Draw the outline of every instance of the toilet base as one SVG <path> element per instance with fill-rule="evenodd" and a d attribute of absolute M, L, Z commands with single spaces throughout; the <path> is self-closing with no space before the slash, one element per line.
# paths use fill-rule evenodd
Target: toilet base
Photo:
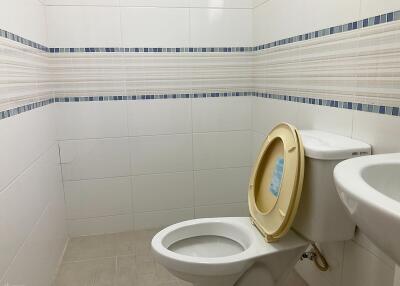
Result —
<path fill-rule="evenodd" d="M 294 265 L 308 245 L 309 242 L 290 230 L 279 242 L 267 243 L 258 230 L 252 225 L 249 217 L 227 217 L 225 218 L 216 218 L 198 219 L 173 225 L 157 233 L 152 241 L 152 248 L 154 252 L 156 261 L 165 267 L 174 276 L 198 286 L 230 286 L 234 285 L 241 286 L 281 286 L 281 279 L 286 280 L 285 273 L 293 269 Z M 229 241 L 235 242 L 241 246 L 243 250 L 231 255 L 232 245 Z M 203 243 L 209 237 L 215 239 L 219 237 L 225 238 L 218 241 L 218 248 L 215 248 L 214 240 Z"/>
<path fill-rule="evenodd" d="M 277 286 L 291 286 L 285 284 L 296 263 L 301 255 L 306 250 L 307 245 L 303 246 L 289 251 L 278 252 L 273 255 L 257 259 L 250 267 L 243 272 L 238 274 L 222 276 L 204 276 L 194 275 L 186 273 L 182 273 L 171 270 L 169 270 L 173 275 L 181 279 L 189 282 L 196 286 Z"/>
<path fill-rule="evenodd" d="M 205 276 L 191 275 L 183 273 L 178 273 L 174 271 L 169 270 L 173 275 L 181 279 L 191 283 L 195 286 L 231 286 L 235 285 L 235 282 L 239 279 L 242 274 L 238 274 L 226 276 Z"/>

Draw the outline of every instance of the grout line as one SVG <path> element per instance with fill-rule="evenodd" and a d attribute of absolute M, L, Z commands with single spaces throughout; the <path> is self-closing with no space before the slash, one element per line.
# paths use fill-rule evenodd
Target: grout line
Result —
<path fill-rule="evenodd" d="M 215 167 L 204 169 L 194 169 L 196 168 L 180 171 L 168 171 L 160 172 L 144 173 L 134 174 L 122 176 L 100 177 L 89 178 L 73 179 L 62 179 L 66 182 L 71 182 L 90 181 L 99 180 L 114 179 L 118 179 L 135 177 L 139 177 L 157 175 L 172 175 L 174 174 L 193 173 L 205 171 L 225 170 L 240 169 L 246 168 L 250 168 L 253 166 L 247 165 L 242 165 L 240 166 L 216 167 Z M 260 132 L 254 131 L 258 134 Z"/>
<path fill-rule="evenodd" d="M 22 243 L 18 248 L 13 258 L 9 264 L 7 266 L 2 277 L 0 277 L 0 281 L 2 281 L 7 275 L 14 263 L 20 253 L 37 228 L 42 219 L 47 212 L 47 211 L 52 203 L 52 202 L 50 199 L 36 221 Z"/>
<path fill-rule="evenodd" d="M 195 204 L 196 198 L 196 191 L 195 176 L 195 172 L 194 168 L 195 164 L 194 147 L 194 129 L 193 110 L 193 105 L 194 103 L 192 98 L 191 100 L 191 105 L 190 103 L 191 113 L 191 122 L 192 138 L 191 142 L 192 146 L 191 150 L 192 162 L 192 194 L 193 198 L 192 202 L 193 208 L 193 218 L 196 218 L 196 213 L 195 208 L 196 202 Z"/>
<path fill-rule="evenodd" d="M 74 260 L 70 260 L 62 261 L 62 264 L 69 264 L 76 263 L 87 262 L 97 260 L 106 259 L 110 259 L 114 258 L 118 260 L 119 257 L 123 258 L 130 257 L 137 257 L 148 256 L 146 255 L 138 255 L 134 252 L 133 252 L 129 254 L 120 254 L 109 256 L 101 256 L 97 257 L 83 258 Z M 100 235 L 97 235 L 90 235 L 88 236 L 80 236 L 79 238 L 85 237 L 98 236 Z M 118 233 L 111 233 L 114 234 L 120 234 Z M 103 234 L 102 235 L 99 236 L 102 236 Z"/>
<path fill-rule="evenodd" d="M 44 6 L 49 7 L 95 7 L 93 8 L 100 7 L 121 8 L 148 8 L 169 9 L 191 9 L 189 8 L 198 9 L 208 9 L 229 10 L 253 10 L 253 7 L 223 7 L 201 6 L 172 6 L 150 5 L 120 5 L 122 4 L 114 5 L 109 5 L 87 4 L 43 4 Z"/>
<path fill-rule="evenodd" d="M 70 222 L 74 221 L 85 220 L 97 219 L 102 218 L 106 218 L 117 217 L 131 215 L 133 214 L 133 210 L 132 212 L 128 212 L 113 214 L 105 215 L 101 215 L 89 217 L 71 218 L 66 217 L 66 221 L 70 221 Z"/>
<path fill-rule="evenodd" d="M 192 135 L 198 135 L 196 134 L 202 135 L 206 134 L 225 133 L 232 133 L 247 132 L 251 129 L 247 128 L 242 128 L 244 129 L 233 129 L 219 130 L 199 131 L 195 132 L 189 131 L 185 132 L 165 133 L 154 134 L 132 135 L 124 135 L 112 137 L 95 137 L 73 138 L 65 138 L 57 139 L 58 142 L 79 141 L 90 140 L 111 140 L 136 138 L 149 137 L 175 136 Z"/>
<path fill-rule="evenodd" d="M 26 167 L 22 170 L 16 175 L 12 178 L 10 180 L 1 190 L 0 188 L 0 193 L 7 190 L 7 189 L 19 179 L 20 179 L 22 175 L 23 175 L 29 170 L 33 167 L 34 163 L 35 164 L 41 159 L 45 156 L 45 154 L 49 152 L 57 143 L 55 142 L 53 142 L 36 156 L 33 160 L 27 163 L 28 166 Z"/>
<path fill-rule="evenodd" d="M 63 259 L 65 255 L 68 245 L 70 241 L 70 239 L 67 234 L 66 244 L 65 242 L 64 248 L 60 257 L 59 258 L 57 265 L 52 282 L 53 284 L 56 281 L 57 277 L 63 263 Z M 53 285 L 52 283 L 51 285 Z"/>
<path fill-rule="evenodd" d="M 254 6 L 253 6 L 252 10 L 253 8 L 253 11 L 257 8 L 261 6 L 270 1 L 271 0 L 263 0 L 262 2 Z"/>

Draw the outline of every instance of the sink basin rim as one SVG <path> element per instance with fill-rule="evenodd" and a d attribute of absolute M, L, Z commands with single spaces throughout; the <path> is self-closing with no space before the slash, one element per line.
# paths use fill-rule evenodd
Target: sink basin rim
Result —
<path fill-rule="evenodd" d="M 334 170 L 334 179 L 337 186 L 341 191 L 346 193 L 346 195 L 354 197 L 359 201 L 378 209 L 383 212 L 387 213 L 400 219 L 400 202 L 381 192 L 370 185 L 366 182 L 362 175 L 363 170 L 368 167 L 373 166 L 391 164 L 395 163 L 400 165 L 400 153 L 391 153 L 389 154 L 364 156 L 344 161 L 337 165 Z"/>

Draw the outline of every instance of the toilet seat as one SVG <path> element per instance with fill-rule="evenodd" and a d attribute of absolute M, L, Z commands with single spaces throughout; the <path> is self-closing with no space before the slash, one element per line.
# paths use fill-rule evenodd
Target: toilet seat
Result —
<path fill-rule="evenodd" d="M 269 243 L 278 240 L 288 232 L 295 217 L 300 200 L 304 175 L 304 150 L 301 139 L 296 129 L 288 123 L 281 123 L 275 127 L 267 137 L 263 144 L 251 176 L 250 181 L 248 195 L 248 200 L 249 208 L 253 223 Z"/>

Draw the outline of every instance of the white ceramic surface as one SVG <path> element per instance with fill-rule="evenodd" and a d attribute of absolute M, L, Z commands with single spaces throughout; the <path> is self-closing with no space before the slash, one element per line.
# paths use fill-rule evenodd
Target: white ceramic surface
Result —
<path fill-rule="evenodd" d="M 59 146 L 60 150 L 60 155 L 64 180 L 97 179 L 102 178 L 122 176 L 129 176 L 130 171 L 129 146 L 129 142 L 127 138 L 111 138 L 109 139 L 70 140 L 60 142 Z"/>
<path fill-rule="evenodd" d="M 341 160 L 346 159 L 357 156 L 364 155 L 369 155 L 371 152 L 371 146 L 361 141 L 342 136 L 329 133 L 321 131 L 313 130 L 301 130 L 300 133 L 303 143 L 306 157 L 315 159 L 324 160 Z"/>
<path fill-rule="evenodd" d="M 0 25 L 3 29 L 7 30 L 34 41 L 36 41 L 42 44 L 47 44 L 46 21 L 46 13 L 44 5 L 39 0 L 25 0 L 21 1 L 0 1 Z"/>
<path fill-rule="evenodd" d="M 158 262 L 165 266 L 168 270 L 178 277 L 198 285 L 232 285 L 255 261 L 266 259 L 266 264 L 271 263 L 276 264 L 269 271 L 270 281 L 263 281 L 268 285 L 274 285 L 282 279 L 282 274 L 286 272 L 289 261 L 293 262 L 297 260 L 298 255 L 305 249 L 308 243 L 293 232 L 289 232 L 283 239 L 275 243 L 266 243 L 264 239 L 253 225 L 248 217 L 209 218 L 186 221 L 167 227 L 154 236 L 152 243 L 152 248 Z M 273 256 L 285 252 L 285 258 L 281 259 Z M 204 242 L 211 244 L 209 248 L 201 247 Z M 218 251 L 209 252 L 214 248 L 216 242 L 218 246 Z"/>
<path fill-rule="evenodd" d="M 400 262 L 400 248 L 398 242 L 398 238 L 400 235 L 400 197 L 398 193 L 400 182 L 400 153 L 361 157 L 345 161 L 336 166 L 334 173 L 334 177 L 338 192 L 344 204 L 348 210 L 352 218 L 361 230 L 384 251 L 398 263 Z"/>
<path fill-rule="evenodd" d="M 248 131 L 231 131 L 227 132 L 220 132 L 198 133 L 193 133 L 193 149 L 194 169 L 198 170 L 218 168 L 242 167 L 251 165 L 251 133 Z"/>

